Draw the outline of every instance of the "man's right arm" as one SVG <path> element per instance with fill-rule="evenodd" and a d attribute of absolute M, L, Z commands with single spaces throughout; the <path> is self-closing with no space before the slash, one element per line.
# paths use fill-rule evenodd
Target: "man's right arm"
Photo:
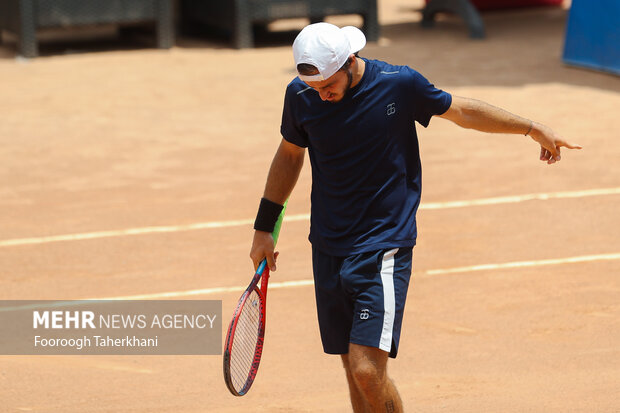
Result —
<path fill-rule="evenodd" d="M 268 175 L 263 197 L 278 204 L 283 205 L 290 195 L 297 181 L 304 162 L 305 153 L 305 149 L 282 139 L 281 143 L 273 159 Z M 271 271 L 276 271 L 276 255 L 274 252 L 274 242 L 270 233 L 256 230 L 254 236 L 250 256 L 256 269 L 264 257 L 267 258 L 267 263 Z"/>

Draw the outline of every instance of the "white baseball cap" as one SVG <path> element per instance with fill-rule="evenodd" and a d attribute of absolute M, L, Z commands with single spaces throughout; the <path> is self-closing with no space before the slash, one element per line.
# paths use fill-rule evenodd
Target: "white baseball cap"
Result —
<path fill-rule="evenodd" d="M 303 64 L 310 64 L 318 69 L 318 74 L 309 76 L 299 74 L 299 78 L 304 81 L 321 81 L 327 79 L 336 73 L 345 63 L 351 54 L 358 52 L 366 45 L 366 39 L 361 30 L 353 26 L 348 26 L 341 28 L 329 23 L 322 22 L 306 26 L 298 35 L 293 44 L 293 52 L 296 65 Z"/>

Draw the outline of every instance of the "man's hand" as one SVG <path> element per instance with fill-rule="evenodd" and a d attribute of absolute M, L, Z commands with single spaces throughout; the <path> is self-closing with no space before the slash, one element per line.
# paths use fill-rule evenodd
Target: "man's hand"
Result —
<path fill-rule="evenodd" d="M 535 141 L 539 143 L 541 147 L 540 158 L 541 161 L 546 161 L 549 165 L 561 160 L 561 147 L 565 147 L 571 149 L 582 149 L 581 145 L 572 144 L 565 141 L 550 128 L 542 124 L 533 121 L 532 129 L 528 135 Z"/>
<path fill-rule="evenodd" d="M 253 242 L 250 253 L 250 258 L 252 259 L 255 271 L 257 269 L 261 261 L 265 258 L 267 259 L 267 264 L 271 272 L 272 271 L 276 271 L 276 260 L 279 252 L 274 252 L 274 241 L 271 233 L 256 230 L 254 235 Z"/>

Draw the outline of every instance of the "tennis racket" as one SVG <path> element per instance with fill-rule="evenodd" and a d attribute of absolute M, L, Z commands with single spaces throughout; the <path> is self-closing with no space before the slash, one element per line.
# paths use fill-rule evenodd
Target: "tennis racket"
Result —
<path fill-rule="evenodd" d="M 256 377 L 262 353 L 264 340 L 266 313 L 266 298 L 269 275 L 269 270 L 266 259 L 263 259 L 257 269 L 250 284 L 240 298 L 227 331 L 223 360 L 224 379 L 229 390 L 234 396 L 242 396 L 248 392 Z M 275 245 L 278 238 L 286 207 L 286 202 L 272 233 Z M 261 281 L 260 290 L 257 284 Z"/>

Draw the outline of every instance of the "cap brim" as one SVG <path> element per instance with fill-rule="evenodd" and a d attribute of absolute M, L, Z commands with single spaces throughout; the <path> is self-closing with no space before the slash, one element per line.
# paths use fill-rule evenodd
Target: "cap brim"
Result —
<path fill-rule="evenodd" d="M 364 48 L 366 44 L 366 38 L 364 34 L 361 30 L 356 27 L 352 26 L 347 26 L 340 29 L 344 32 L 347 37 L 351 46 L 351 52 L 349 53 L 354 53 L 358 52 Z"/>

